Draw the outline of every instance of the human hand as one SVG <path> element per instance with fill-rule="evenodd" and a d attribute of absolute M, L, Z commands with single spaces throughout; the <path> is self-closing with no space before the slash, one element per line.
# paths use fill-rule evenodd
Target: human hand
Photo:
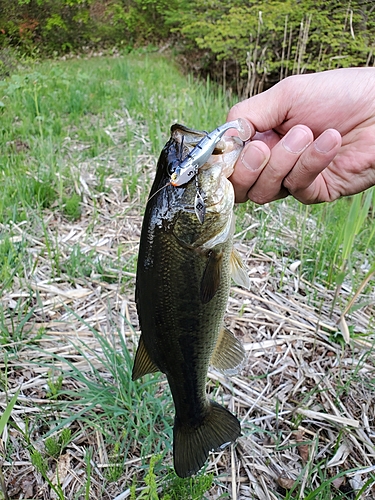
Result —
<path fill-rule="evenodd" d="M 302 202 L 308 204 L 334 200 L 340 197 L 357 193 L 375 185 L 375 68 L 348 68 L 286 78 L 267 91 L 237 104 L 230 110 L 227 119 L 246 118 L 254 126 L 254 138 L 246 145 L 231 177 L 235 190 L 237 203 L 249 200 L 262 204 L 284 197 L 290 194 Z"/>

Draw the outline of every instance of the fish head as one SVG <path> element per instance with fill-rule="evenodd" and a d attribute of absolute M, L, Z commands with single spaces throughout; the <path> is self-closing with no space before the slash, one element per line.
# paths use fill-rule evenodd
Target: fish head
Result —
<path fill-rule="evenodd" d="M 239 137 L 229 136 L 223 136 L 217 143 L 211 154 L 203 165 L 199 168 L 185 185 L 185 198 L 190 201 L 196 196 L 197 188 L 204 199 L 206 211 L 209 213 L 222 213 L 232 209 L 234 204 L 234 194 L 232 184 L 227 180 L 233 172 L 235 164 L 243 148 L 244 143 Z M 171 127 L 171 139 L 175 145 L 177 145 L 179 161 L 174 161 L 169 167 L 169 174 L 173 177 L 173 172 L 178 168 L 180 164 L 207 134 L 205 131 L 199 131 L 176 124 Z"/>
<path fill-rule="evenodd" d="M 212 213 L 225 211 L 233 209 L 234 201 L 234 192 L 232 184 L 228 179 L 233 173 L 235 164 L 243 148 L 244 144 L 242 140 L 237 137 L 228 136 L 224 136 L 216 146 L 213 152 L 205 164 L 199 170 L 197 175 L 198 181 L 198 185 L 202 192 L 205 202 L 207 211 Z"/>
<path fill-rule="evenodd" d="M 214 164 L 221 163 L 222 173 L 225 177 L 229 177 L 233 173 L 234 165 L 245 143 L 239 137 L 229 136 L 224 136 L 216 143 L 211 155 L 204 164 L 199 166 L 199 170 L 208 168 Z M 188 157 L 190 152 L 208 135 L 206 131 L 199 131 L 194 129 L 190 129 L 180 124 L 174 124 L 171 128 L 171 137 L 170 142 L 173 142 L 179 150 L 179 156 L 169 168 L 170 174 L 173 178 L 173 174 L 186 157 Z M 180 186 L 183 183 L 175 184 L 171 184 Z M 206 145 L 211 146 L 208 140 Z"/>
<path fill-rule="evenodd" d="M 171 134 L 170 138 L 162 150 L 157 165 L 156 174 L 149 198 L 150 199 L 158 193 L 162 189 L 172 186 L 171 179 L 183 160 L 197 144 L 206 134 L 207 132 L 191 129 L 179 124 L 175 124 L 171 126 Z M 174 187 L 169 192 L 179 195 L 185 191 L 186 185 Z"/>
<path fill-rule="evenodd" d="M 171 128 L 171 137 L 164 147 L 162 151 L 158 162 L 156 179 L 165 183 L 169 183 L 178 189 L 182 184 L 175 185 L 170 181 L 182 162 L 188 157 L 190 153 L 197 145 L 203 139 L 207 136 L 207 132 L 188 128 L 180 124 L 174 124 Z M 223 136 L 216 144 L 211 154 L 206 161 L 182 186 L 185 187 L 198 175 L 205 184 L 210 177 L 211 179 L 212 188 L 214 189 L 215 180 L 221 176 L 227 178 L 233 173 L 234 166 L 245 143 L 240 138 L 232 136 Z M 161 182 L 156 182 L 157 187 Z M 201 171 L 205 174 L 200 176 Z"/>
<path fill-rule="evenodd" d="M 243 148 L 244 142 L 237 137 L 223 136 L 218 142 L 205 163 L 197 170 L 189 181 L 180 186 L 172 185 L 171 178 L 182 162 L 204 137 L 208 136 L 206 132 L 190 129 L 180 124 L 176 124 L 171 127 L 171 137 L 164 147 L 159 158 L 156 175 L 150 194 L 147 209 L 154 226 L 173 229 L 175 236 L 186 243 L 209 248 L 219 242 L 226 241 L 232 232 L 233 224 L 234 191 L 231 183 L 228 179 L 234 170 L 234 166 Z M 197 218 L 197 192 L 204 205 L 205 214 L 202 222 Z"/>
<path fill-rule="evenodd" d="M 223 136 L 218 142 L 208 159 L 197 171 L 192 179 L 182 186 L 170 186 L 171 190 L 175 189 L 175 196 L 180 193 L 178 204 L 179 214 L 179 219 L 174 228 L 175 236 L 180 239 L 195 246 L 210 249 L 219 244 L 224 243 L 230 240 L 234 229 L 234 220 L 233 209 L 235 197 L 232 184 L 228 179 L 233 172 L 235 164 L 244 146 L 244 142 L 239 137 Z M 171 139 L 178 154 L 180 161 L 184 159 L 203 137 L 207 136 L 206 132 L 189 129 L 180 125 L 173 125 Z M 205 210 L 204 222 L 200 221 L 197 215 L 196 206 L 197 192 L 203 201 Z M 169 175 L 173 174 L 174 168 L 178 168 L 180 162 L 174 160 L 168 167 Z"/>

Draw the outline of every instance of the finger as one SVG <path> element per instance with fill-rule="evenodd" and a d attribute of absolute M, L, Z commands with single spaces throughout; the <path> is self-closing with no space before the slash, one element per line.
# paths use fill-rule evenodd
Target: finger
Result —
<path fill-rule="evenodd" d="M 249 189 L 257 180 L 262 170 L 269 160 L 271 152 L 268 146 L 263 141 L 251 141 L 245 146 L 243 151 L 235 166 L 235 168 L 230 180 L 234 186 L 236 202 L 238 203 L 248 201 L 247 194 Z"/>
<path fill-rule="evenodd" d="M 338 152 L 341 146 L 342 140 L 340 133 L 334 129 L 327 129 L 302 153 L 294 167 L 285 178 L 283 182 L 284 187 L 295 197 L 300 201 L 306 204 L 329 201 L 329 193 L 327 193 L 327 186 L 322 186 L 321 172 L 327 168 Z"/>
<path fill-rule="evenodd" d="M 313 141 L 313 135 L 310 129 L 303 125 L 297 125 L 290 130 L 272 149 L 270 159 L 268 163 L 263 169 L 256 182 L 248 192 L 248 198 L 258 204 L 263 204 L 284 197 L 288 194 L 287 190 L 287 186 L 283 185 L 284 179 L 295 166 L 300 156 Z"/>
<path fill-rule="evenodd" d="M 265 132 L 256 132 L 252 138 L 254 141 L 257 140 L 264 142 L 271 149 L 279 142 L 281 138 L 279 134 L 272 130 L 269 130 Z"/>
<path fill-rule="evenodd" d="M 275 128 L 285 121 L 293 104 L 295 81 L 289 78 L 281 81 L 270 89 L 234 105 L 229 112 L 227 117 L 227 121 L 231 121 L 238 118 L 245 117 L 254 126 L 256 130 L 261 132 Z"/>

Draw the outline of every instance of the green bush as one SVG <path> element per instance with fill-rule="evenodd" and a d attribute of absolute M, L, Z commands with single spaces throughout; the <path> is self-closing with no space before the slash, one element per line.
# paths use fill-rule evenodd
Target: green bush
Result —
<path fill-rule="evenodd" d="M 42 53 L 47 55 L 78 51 L 84 48 L 122 47 L 128 51 L 139 45 L 166 43 L 176 45 L 182 50 L 190 67 L 204 73 L 209 73 L 226 86 L 230 86 L 243 95 L 252 95 L 270 86 L 287 75 L 333 68 L 374 64 L 375 19 L 372 2 L 360 0 L 284 0 L 263 0 L 244 2 L 239 0 L 10 0 L 3 0 L 0 16 L 0 42 L 3 46 L 18 47 L 26 54 Z M 0 73 L 8 73 L 0 61 Z"/>
<path fill-rule="evenodd" d="M 62 53 L 81 49 L 85 46 L 95 47 L 109 45 L 120 45 L 131 46 L 137 43 L 154 42 L 169 36 L 169 30 L 163 20 L 164 13 L 170 4 L 165 0 L 114 0 L 110 2 L 102 0 L 2 0 L 2 8 L 0 16 L 0 45 L 20 46 L 24 52 L 30 53 L 37 47 L 44 53 L 51 54 L 55 52 Z"/>
<path fill-rule="evenodd" d="M 207 64 L 207 51 L 209 55 L 208 63 L 220 68 L 224 78 L 246 95 L 252 94 L 274 83 L 285 76 L 292 74 L 342 67 L 357 66 L 374 63 L 373 46 L 375 31 L 375 19 L 371 12 L 371 2 L 365 3 L 359 0 L 344 3 L 338 0 L 285 0 L 260 0 L 246 4 L 238 0 L 210 0 L 196 0 L 182 13 L 170 12 L 168 19 L 172 29 L 188 42 L 190 49 L 197 48 L 204 52 L 204 58 Z"/>

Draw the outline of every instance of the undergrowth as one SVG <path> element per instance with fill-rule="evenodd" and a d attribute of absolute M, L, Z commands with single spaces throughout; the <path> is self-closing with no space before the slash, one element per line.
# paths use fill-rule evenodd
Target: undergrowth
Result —
<path fill-rule="evenodd" d="M 63 498 L 63 465 L 81 453 L 75 470 L 85 471 L 85 481 L 76 489 L 76 498 L 92 499 L 92 491 L 108 494 L 106 488 L 121 481 L 125 472 L 134 479 L 120 485 L 130 498 L 200 500 L 221 480 L 204 471 L 195 478 L 183 480 L 174 475 L 171 460 L 173 409 L 165 378 L 159 374 L 131 381 L 132 355 L 127 344 L 135 340 L 134 319 L 125 314 L 128 303 L 132 303 L 140 220 L 155 169 L 155 160 L 169 136 L 169 127 L 177 121 L 191 128 L 211 130 L 224 121 L 232 101 L 209 81 L 201 82 L 182 75 L 171 61 L 157 54 L 131 54 L 125 57 L 78 59 L 40 63 L 17 72 L 0 84 L 2 139 L 0 146 L 0 286 L 4 300 L 0 303 L 1 389 L 8 394 L 10 385 L 18 387 L 27 376 L 35 381 L 24 391 L 22 405 L 30 398 L 44 402 L 25 415 L 18 413 L 14 421 L 9 417 L 16 406 L 16 389 L 6 401 L 0 427 L 6 449 L 3 459 L 12 460 L 12 446 L 20 445 L 16 453 L 23 453 L 58 498 Z M 236 207 L 238 236 L 252 251 L 249 260 L 259 252 L 281 263 L 284 270 L 276 287 L 283 293 L 287 270 L 294 269 L 296 290 L 313 296 L 318 287 L 337 290 L 337 301 L 343 289 L 350 294 L 349 312 L 369 306 L 363 298 L 356 300 L 356 292 L 370 293 L 373 287 L 375 241 L 373 219 L 375 203 L 374 189 L 365 193 L 330 204 L 307 207 L 289 199 L 259 207 L 249 203 Z M 284 493 L 284 498 L 291 498 L 304 483 L 306 498 L 330 498 L 334 476 L 325 472 L 329 455 L 304 469 L 307 479 L 300 477 L 291 491 Z M 352 383 L 373 392 L 371 373 L 366 372 L 372 347 L 352 369 L 351 376 L 334 379 L 339 408 L 340 399 L 348 398 Z M 319 384 L 308 385 L 294 397 L 303 406 L 320 394 Z M 259 431 L 264 442 L 279 446 L 283 434 L 277 429 Z M 326 341 L 345 349 L 343 336 L 330 330 Z M 86 292 L 90 300 L 98 299 L 101 307 L 85 309 L 79 301 Z M 351 325 L 350 338 L 364 342 L 367 336 Z M 270 379 L 272 365 L 259 372 L 259 378 Z M 107 313 L 121 306 L 121 321 Z M 267 342 L 272 342 L 274 333 L 266 331 Z M 7 439 L 4 430 L 12 429 L 12 439 Z M 294 422 L 297 427 L 302 418 L 296 413 Z M 313 283 L 311 289 L 300 285 L 307 282 Z M 57 337 L 49 345 L 50 332 Z M 122 331 L 117 324 L 123 320 L 125 327 Z M 73 317 L 77 326 L 69 330 Z M 61 340 L 69 337 L 69 348 Z M 256 433 L 255 424 L 247 433 Z M 346 498 L 336 491 L 336 498 Z M 317 477 L 321 485 L 316 491 Z"/>

